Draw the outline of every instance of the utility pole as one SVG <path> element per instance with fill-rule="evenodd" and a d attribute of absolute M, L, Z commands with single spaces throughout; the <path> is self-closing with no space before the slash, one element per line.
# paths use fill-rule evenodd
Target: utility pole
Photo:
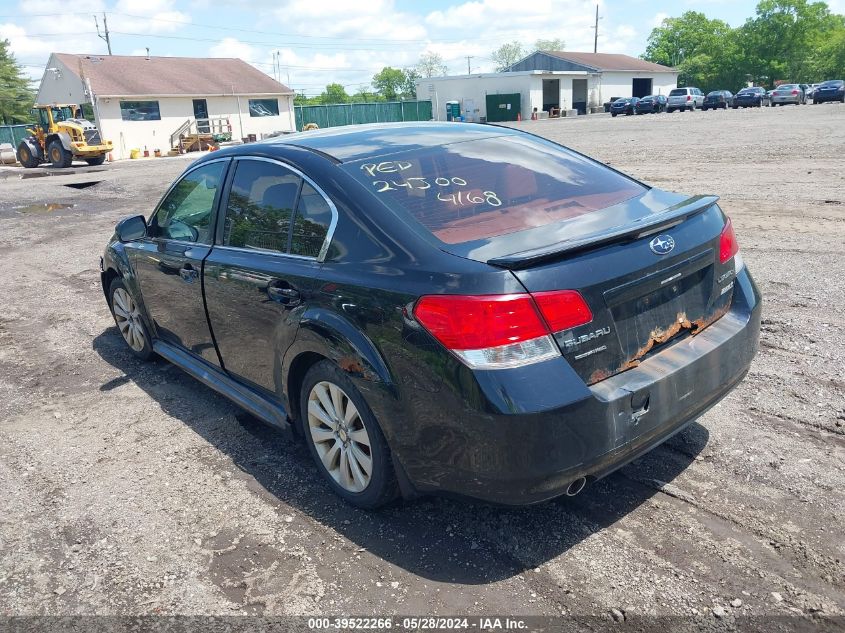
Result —
<path fill-rule="evenodd" d="M 470 60 L 475 56 L 466 56 L 467 62 L 467 69 L 468 73 L 466 74 L 470 75 L 471 73 L 471 67 Z"/>
<path fill-rule="evenodd" d="M 599 26 L 599 20 L 602 19 L 599 15 L 599 6 L 597 3 L 596 8 L 596 13 L 594 29 L 595 33 L 594 34 L 594 53 L 597 53 L 597 45 Z"/>
<path fill-rule="evenodd" d="M 112 55 L 112 52 L 109 32 L 107 24 L 107 14 L 103 11 L 104 35 L 100 33 L 99 26 L 96 14 L 94 15 L 95 19 L 95 24 L 98 37 L 106 42 L 109 55 Z"/>

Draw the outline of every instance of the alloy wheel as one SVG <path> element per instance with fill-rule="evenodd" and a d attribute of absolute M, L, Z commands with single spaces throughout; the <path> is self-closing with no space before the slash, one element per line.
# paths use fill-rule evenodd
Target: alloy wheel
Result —
<path fill-rule="evenodd" d="M 112 295 L 112 306 L 116 322 L 125 341 L 135 352 L 141 352 L 144 348 L 146 342 L 139 309 L 130 294 L 125 289 L 118 287 Z"/>
<path fill-rule="evenodd" d="M 370 438 L 360 414 L 352 401 L 340 387 L 330 381 L 320 381 L 311 389 L 308 399 L 308 425 L 311 439 L 323 466 L 329 474 L 344 490 L 355 493 L 361 492 L 369 485 L 373 471 L 372 451 Z"/>

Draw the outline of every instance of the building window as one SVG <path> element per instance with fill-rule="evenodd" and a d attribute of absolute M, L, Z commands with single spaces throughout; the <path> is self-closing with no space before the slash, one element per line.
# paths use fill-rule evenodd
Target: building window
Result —
<path fill-rule="evenodd" d="M 158 101 L 120 101 L 121 118 L 125 121 L 136 121 L 157 120 L 161 119 Z"/>
<path fill-rule="evenodd" d="M 279 114 L 279 107 L 277 99 L 249 99 L 249 112 L 251 117 L 278 116 Z"/>

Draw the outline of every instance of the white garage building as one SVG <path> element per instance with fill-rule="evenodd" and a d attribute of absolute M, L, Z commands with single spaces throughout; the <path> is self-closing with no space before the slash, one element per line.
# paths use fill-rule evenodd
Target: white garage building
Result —
<path fill-rule="evenodd" d="M 446 119 L 446 103 L 460 101 L 462 114 L 466 119 L 478 121 L 483 118 L 490 121 L 516 120 L 518 111 L 524 119 L 529 118 L 534 109 L 551 113 L 573 109 L 585 114 L 613 98 L 666 94 L 677 86 L 678 70 L 621 54 L 587 53 L 562 51 L 550 52 L 538 51 L 517 62 L 505 72 L 471 75 L 425 78 L 417 81 L 417 99 L 431 99 L 435 104 L 436 119 Z"/>
<path fill-rule="evenodd" d="M 292 90 L 240 59 L 125 56 L 109 55 L 101 56 L 52 53 L 37 94 L 37 103 L 44 105 L 54 103 L 91 104 L 94 118 L 103 138 L 114 142 L 114 158 L 127 158 L 132 149 L 167 152 L 184 140 L 204 134 L 229 134 L 236 140 L 254 135 L 258 138 L 276 131 L 295 131 Z"/>

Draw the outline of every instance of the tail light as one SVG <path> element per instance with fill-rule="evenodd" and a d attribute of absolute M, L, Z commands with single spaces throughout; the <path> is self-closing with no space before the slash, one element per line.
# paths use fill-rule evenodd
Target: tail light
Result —
<path fill-rule="evenodd" d="M 689 101 L 691 100 L 691 96 L 689 95 L 687 95 L 687 99 L 685 100 Z"/>
<path fill-rule="evenodd" d="M 791 94 L 793 95 L 797 95 L 799 94 L 797 90 L 793 90 Z"/>
<path fill-rule="evenodd" d="M 424 328 L 470 368 L 493 369 L 516 367 L 561 356 L 552 333 L 587 323 L 592 320 L 592 313 L 578 292 L 569 290 L 530 294 L 526 293 L 502 295 L 430 295 L 421 297 L 414 308 L 414 315 Z"/>
<path fill-rule="evenodd" d="M 720 236 L 720 262 L 724 264 L 737 254 L 739 250 L 738 242 L 734 232 L 731 219 L 727 218 L 725 225 Z"/>

